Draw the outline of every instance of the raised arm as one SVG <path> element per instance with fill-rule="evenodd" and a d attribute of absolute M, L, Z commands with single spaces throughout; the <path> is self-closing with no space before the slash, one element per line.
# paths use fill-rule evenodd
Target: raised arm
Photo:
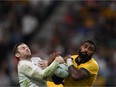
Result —
<path fill-rule="evenodd" d="M 22 64 L 20 68 L 19 67 L 20 72 L 29 77 L 33 79 L 39 80 L 37 79 L 43 79 L 44 77 L 44 79 L 53 73 L 56 68 L 58 67 L 59 63 L 62 63 L 63 61 L 62 57 L 58 56 L 60 57 L 56 57 L 54 61 L 49 65 L 51 66 L 49 66 L 43 70 L 40 68 L 35 66 L 31 63 L 29 62 Z"/>

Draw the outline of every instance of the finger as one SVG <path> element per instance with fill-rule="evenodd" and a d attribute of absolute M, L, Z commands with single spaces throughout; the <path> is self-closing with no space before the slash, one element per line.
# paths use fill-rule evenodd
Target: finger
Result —
<path fill-rule="evenodd" d="M 38 62 L 38 64 L 42 65 L 44 63 L 42 62 Z"/>
<path fill-rule="evenodd" d="M 38 66 L 43 67 L 43 64 L 38 64 Z"/>
<path fill-rule="evenodd" d="M 61 52 L 57 52 L 56 55 L 59 56 L 61 55 Z"/>

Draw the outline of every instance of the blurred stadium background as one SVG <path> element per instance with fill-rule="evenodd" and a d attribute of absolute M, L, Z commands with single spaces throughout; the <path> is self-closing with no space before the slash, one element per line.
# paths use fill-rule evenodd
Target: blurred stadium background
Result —
<path fill-rule="evenodd" d="M 19 86 L 18 82 L 17 71 L 17 61 L 12 55 L 12 49 L 15 44 L 22 41 L 23 42 L 27 43 L 30 47 L 32 51 L 33 56 L 38 56 L 44 59 L 48 58 L 48 57 L 52 52 L 57 51 L 61 51 L 62 55 L 63 56 L 67 54 L 73 54 L 77 53 L 78 48 L 81 42 L 85 40 L 91 39 L 95 41 L 97 45 L 97 51 L 94 57 L 98 62 L 100 68 L 98 77 L 94 85 L 97 86 L 104 86 L 102 87 L 111 86 L 116 86 L 116 31 L 116 1 L 114 0 L 104 1 L 106 0 L 82 0 L 84 1 L 78 0 L 64 0 L 60 1 L 50 0 L 23 0 L 19 1 L 15 0 L 9 0 L 5 1 L 0 1 L 0 87 L 13 86 Z"/>

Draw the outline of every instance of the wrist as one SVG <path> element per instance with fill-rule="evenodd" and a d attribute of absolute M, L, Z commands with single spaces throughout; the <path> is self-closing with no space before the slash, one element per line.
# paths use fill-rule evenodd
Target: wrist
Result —
<path fill-rule="evenodd" d="M 48 66 L 52 65 L 56 64 L 54 65 L 59 65 L 59 62 L 55 60 Z"/>
<path fill-rule="evenodd" d="M 67 62 L 68 67 L 74 64 L 73 63 L 73 62 L 71 58 L 69 58 L 66 60 Z"/>
<path fill-rule="evenodd" d="M 59 64 L 60 63 L 56 60 L 52 61 Z"/>

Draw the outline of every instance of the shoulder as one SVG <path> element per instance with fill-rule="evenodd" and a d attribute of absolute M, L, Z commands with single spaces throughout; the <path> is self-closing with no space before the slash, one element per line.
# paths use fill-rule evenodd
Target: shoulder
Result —
<path fill-rule="evenodd" d="M 23 67 L 27 67 L 32 65 L 32 62 L 24 60 L 20 61 L 19 61 L 18 65 L 18 69 L 22 68 Z"/>
<path fill-rule="evenodd" d="M 93 74 L 97 74 L 99 69 L 97 62 L 92 58 L 93 59 L 91 59 L 87 62 L 85 63 L 80 65 L 80 68 L 84 68 L 88 70 L 89 72 Z"/>
<path fill-rule="evenodd" d="M 95 68 L 99 68 L 98 64 L 94 58 L 93 58 L 89 61 L 88 61 L 87 65 L 88 64 L 94 67 Z"/>
<path fill-rule="evenodd" d="M 32 62 L 25 60 L 21 60 L 20 62 L 19 60 L 19 65 L 21 65 L 26 64 L 26 65 Z"/>
<path fill-rule="evenodd" d="M 78 55 L 72 55 L 70 56 L 74 59 L 78 57 Z"/>
<path fill-rule="evenodd" d="M 26 73 L 31 71 L 36 68 L 32 63 L 32 62 L 24 60 L 22 61 L 20 61 L 18 65 L 18 72 L 21 73 Z"/>
<path fill-rule="evenodd" d="M 91 59 L 85 63 L 81 64 L 83 65 L 86 66 L 84 65 L 89 66 L 93 66 L 98 67 L 98 65 L 96 61 L 92 58 L 93 59 Z"/>

